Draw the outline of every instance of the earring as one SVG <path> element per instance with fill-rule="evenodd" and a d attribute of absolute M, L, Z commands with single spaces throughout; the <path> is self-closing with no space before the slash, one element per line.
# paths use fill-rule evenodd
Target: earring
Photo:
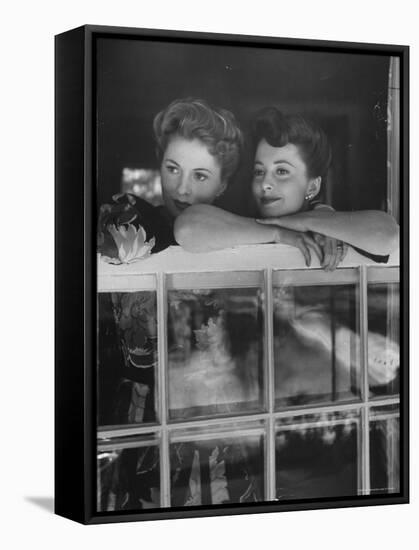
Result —
<path fill-rule="evenodd" d="M 308 201 L 312 199 L 312 195 L 311 194 L 307 194 L 305 197 L 305 201 L 306 200 Z"/>

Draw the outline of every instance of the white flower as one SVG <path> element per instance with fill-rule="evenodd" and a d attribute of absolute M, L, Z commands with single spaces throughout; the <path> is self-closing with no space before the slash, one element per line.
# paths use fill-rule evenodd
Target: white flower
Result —
<path fill-rule="evenodd" d="M 146 234 L 143 228 L 139 225 L 138 230 L 133 224 L 128 224 L 128 228 L 126 229 L 125 225 L 120 225 L 118 228 L 113 224 L 107 227 L 117 245 L 119 259 L 121 263 L 129 263 L 148 257 L 151 253 L 151 251 L 155 244 L 155 240 L 154 236 L 149 242 L 146 242 Z"/>

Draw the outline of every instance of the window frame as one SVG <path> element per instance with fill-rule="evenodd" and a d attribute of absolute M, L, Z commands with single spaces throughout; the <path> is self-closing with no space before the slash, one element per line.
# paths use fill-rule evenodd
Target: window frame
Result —
<path fill-rule="evenodd" d="M 353 251 L 334 272 L 326 272 L 318 267 L 307 268 L 301 265 L 302 260 L 285 245 L 251 245 L 237 248 L 229 252 L 235 256 L 236 270 L 230 271 L 230 262 L 223 262 L 218 253 L 213 253 L 214 258 L 205 258 L 204 270 L 201 263 L 203 255 L 197 255 L 194 266 L 189 254 L 178 247 L 170 247 L 165 253 L 164 269 L 151 273 L 146 262 L 125 266 L 111 266 L 100 261 L 98 275 L 98 293 L 151 290 L 155 291 L 157 299 L 158 359 L 155 394 L 157 417 L 156 422 L 116 427 L 97 427 L 97 449 L 109 448 L 112 441 L 125 437 L 154 435 L 159 443 L 161 507 L 170 507 L 170 445 L 174 434 L 193 428 L 202 430 L 199 437 L 214 439 L 222 435 L 226 437 L 242 437 L 246 434 L 264 432 L 264 470 L 266 501 L 276 501 L 276 466 L 275 441 L 279 419 L 319 413 L 354 411 L 359 412 L 359 446 L 357 452 L 359 468 L 358 495 L 370 495 L 370 453 L 369 434 L 371 410 L 388 405 L 401 405 L 400 396 L 369 397 L 368 373 L 368 285 L 399 282 L 398 256 L 390 259 L 389 264 L 378 266 Z M 174 289 L 191 289 L 191 284 L 193 289 L 232 288 L 248 287 L 262 288 L 266 296 L 264 318 L 265 359 L 264 371 L 265 385 L 263 389 L 266 407 L 265 411 L 185 420 L 170 420 L 168 414 L 167 291 Z M 274 361 L 273 344 L 273 305 L 272 292 L 275 285 L 284 281 L 284 276 L 287 281 L 292 278 L 291 286 L 338 285 L 353 283 L 358 286 L 359 304 L 361 395 L 359 399 L 294 406 L 275 407 Z M 249 269 L 249 254 L 253 261 L 259 262 L 259 253 L 265 255 L 267 267 Z M 247 426 L 252 421 L 255 426 L 242 431 L 237 426 Z M 205 428 L 211 428 L 210 434 L 205 436 Z M 264 422 L 264 428 L 257 427 L 258 422 Z M 217 266 L 216 270 L 208 270 L 208 266 Z M 225 430 L 234 423 L 235 429 Z M 180 268 L 188 264 L 187 272 Z M 191 434 L 189 441 L 195 440 Z"/>
<path fill-rule="evenodd" d="M 56 136 L 55 145 L 56 157 L 55 280 L 56 286 L 55 319 L 55 513 L 83 524 L 91 524 L 266 512 L 409 503 L 409 371 L 409 142 L 409 46 L 262 37 L 87 25 L 55 36 L 56 56 Z M 112 39 L 182 41 L 189 43 L 227 44 L 255 48 L 287 48 L 312 51 L 395 56 L 400 60 L 400 166 L 396 168 L 400 183 L 401 265 L 401 358 L 405 367 L 401 384 L 401 449 L 400 493 L 392 495 L 286 503 L 267 502 L 246 506 L 233 505 L 195 509 L 160 509 L 156 511 L 115 512 L 102 514 L 96 512 L 96 387 L 95 383 L 97 315 L 96 306 L 97 279 L 96 246 L 97 203 L 96 142 L 97 138 L 96 109 L 96 90 L 97 42 L 99 38 Z"/>

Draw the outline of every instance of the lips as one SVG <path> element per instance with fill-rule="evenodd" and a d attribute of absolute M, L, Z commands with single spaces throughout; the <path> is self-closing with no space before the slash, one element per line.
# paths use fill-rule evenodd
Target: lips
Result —
<path fill-rule="evenodd" d="M 263 197 L 260 199 L 260 203 L 265 206 L 268 206 L 281 200 L 283 199 L 280 197 Z"/>
<path fill-rule="evenodd" d="M 186 202 L 175 200 L 174 199 L 174 203 L 177 209 L 182 211 L 190 206 L 191 206 L 191 204 Z"/>

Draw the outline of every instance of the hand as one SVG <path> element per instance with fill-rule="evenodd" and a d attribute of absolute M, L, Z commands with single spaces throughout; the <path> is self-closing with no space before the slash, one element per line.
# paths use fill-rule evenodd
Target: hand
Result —
<path fill-rule="evenodd" d="M 302 252 L 307 266 L 311 266 L 311 255 L 310 248 L 314 251 L 318 257 L 321 264 L 323 258 L 323 254 L 321 249 L 317 242 L 311 237 L 309 233 L 295 231 L 278 227 L 276 235 L 275 242 L 296 247 Z"/>
<path fill-rule="evenodd" d="M 313 233 L 312 236 L 321 249 L 323 258 L 321 262 L 322 268 L 326 271 L 333 271 L 345 257 L 347 253 L 348 247 L 347 243 L 326 236 L 318 233 Z"/>

